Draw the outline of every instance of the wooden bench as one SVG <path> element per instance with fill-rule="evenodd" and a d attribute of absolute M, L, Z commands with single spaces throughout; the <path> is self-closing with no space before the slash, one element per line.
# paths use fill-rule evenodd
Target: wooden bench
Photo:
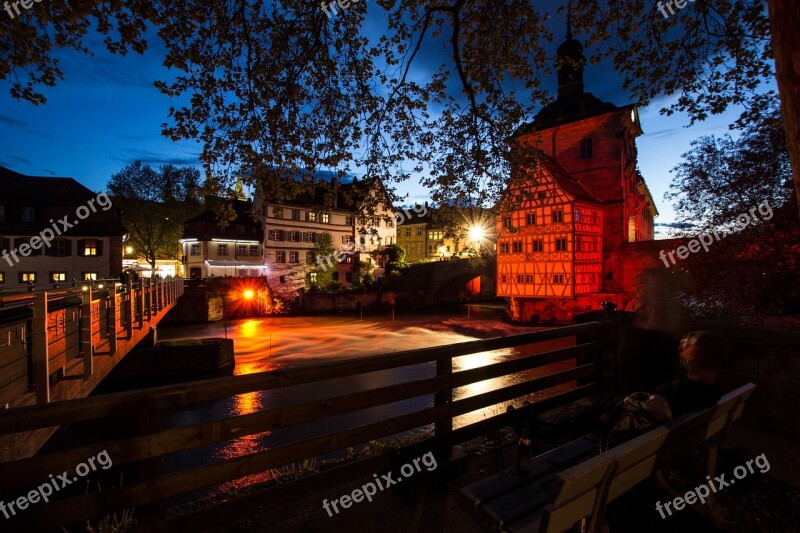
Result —
<path fill-rule="evenodd" d="M 589 531 L 600 531 L 603 526 L 606 505 L 651 476 L 664 464 L 678 457 L 687 455 L 704 443 L 711 442 L 730 424 L 740 417 L 746 401 L 756 386 L 751 382 L 725 395 L 712 407 L 687 414 L 596 456 L 600 435 L 589 435 L 537 457 L 533 465 L 533 473 L 526 477 L 520 476 L 513 467 L 462 489 L 461 493 L 470 507 L 478 512 L 478 516 L 484 526 L 493 531 L 522 532 L 562 532 L 584 518 L 590 517 Z M 716 467 L 716 444 L 708 446 L 710 470 Z"/>

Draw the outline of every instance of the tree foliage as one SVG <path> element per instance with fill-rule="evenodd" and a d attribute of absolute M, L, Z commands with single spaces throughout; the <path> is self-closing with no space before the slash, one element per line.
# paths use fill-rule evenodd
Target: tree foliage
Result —
<path fill-rule="evenodd" d="M 333 281 L 333 272 L 337 272 L 337 262 L 334 258 L 334 253 L 336 249 L 333 242 L 333 236 L 329 233 L 320 233 L 316 235 L 316 241 L 307 254 L 308 272 L 316 274 L 316 281 L 311 284 L 313 289 L 323 289 L 330 285 Z"/>
<path fill-rule="evenodd" d="M 791 188 L 792 178 L 780 115 L 774 111 L 758 123 L 747 128 L 739 139 L 706 137 L 695 142 L 678 167 L 668 197 L 679 199 L 675 207 L 684 220 L 694 222 L 693 229 L 684 235 L 692 238 L 703 230 L 731 231 L 720 239 L 715 239 L 707 251 L 702 250 L 689 256 L 681 265 L 689 276 L 690 284 L 684 289 L 685 301 L 693 311 L 708 315 L 762 316 L 766 313 L 800 312 L 800 229 L 797 225 L 797 204 Z M 742 215 L 753 221 L 746 225 L 742 223 Z"/>
<path fill-rule="evenodd" d="M 549 42 L 555 39 L 546 26 L 555 5 L 525 0 L 472 1 L 386 0 L 356 3 L 329 21 L 317 3 L 298 0 L 237 0 L 230 2 L 109 0 L 94 2 L 57 0 L 35 4 L 24 18 L 0 18 L 0 80 L 9 80 L 13 97 L 43 104 L 44 90 L 63 78 L 56 56 L 59 48 L 87 51 L 83 40 L 93 21 L 113 53 L 144 52 L 148 26 L 156 29 L 165 50 L 164 65 L 177 75 L 155 82 L 161 92 L 187 101 L 172 108 L 162 130 L 169 139 L 199 139 L 203 146 L 201 159 L 210 174 L 223 181 L 238 172 L 259 190 L 264 201 L 276 202 L 312 187 L 316 169 L 330 169 L 341 176 L 356 166 L 388 183 L 401 181 L 428 166 L 432 173 L 421 177 L 437 204 L 458 207 L 493 204 L 516 176 L 509 169 L 533 161 L 535 151 L 517 149 L 507 140 L 550 98 L 541 81 L 553 73 Z M 639 0 L 577 0 L 570 2 L 574 29 L 591 47 L 591 61 L 608 60 L 623 77 L 623 86 L 641 106 L 662 94 L 669 97 L 664 112 L 686 111 L 694 122 L 739 103 L 747 108 L 740 124 L 759 116 L 772 96 L 762 85 L 772 77 L 769 26 L 761 0 L 708 0 L 691 4 L 666 20 L 652 3 Z M 377 38 L 365 22 L 365 10 L 379 10 L 388 27 Z"/>
<path fill-rule="evenodd" d="M 134 249 L 134 253 L 146 259 L 154 270 L 156 259 L 180 259 L 180 247 L 178 240 L 183 236 L 184 222 L 202 210 L 199 184 L 200 172 L 190 167 L 178 168 L 172 165 L 163 165 L 157 171 L 137 160 L 112 176 L 107 185 L 108 191 L 114 202 L 122 211 L 122 221 L 130 236 L 128 242 Z"/>

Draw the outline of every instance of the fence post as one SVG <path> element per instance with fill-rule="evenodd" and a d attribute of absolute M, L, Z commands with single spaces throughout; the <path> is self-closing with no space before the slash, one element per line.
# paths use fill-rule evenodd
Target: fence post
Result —
<path fill-rule="evenodd" d="M 92 286 L 89 285 L 86 291 L 82 293 L 82 298 L 80 322 L 80 343 L 84 366 L 84 379 L 88 379 L 93 374 L 93 350 L 92 327 Z"/>
<path fill-rule="evenodd" d="M 138 326 L 137 329 L 141 330 L 143 327 L 144 303 L 144 281 L 140 278 L 138 290 L 135 291 L 135 307 L 137 315 Z"/>
<path fill-rule="evenodd" d="M 444 357 L 437 360 L 436 365 L 437 377 L 442 376 L 446 376 L 446 387 L 435 394 L 434 402 L 435 406 L 444 405 L 452 406 L 452 358 L 449 354 Z M 449 459 L 452 452 L 452 412 L 448 406 L 446 418 L 435 423 L 435 438 L 437 447 L 442 459 Z"/>
<path fill-rule="evenodd" d="M 133 291 L 133 287 L 132 280 L 128 279 L 126 286 L 127 297 L 125 301 L 125 322 L 126 336 L 128 340 L 132 338 L 132 332 L 134 316 L 135 302 L 135 297 Z"/>
<path fill-rule="evenodd" d="M 108 337 L 110 357 L 116 355 L 117 351 L 117 333 L 118 329 L 117 318 L 117 311 L 118 297 L 115 282 L 111 282 L 108 297 L 110 304 L 109 312 L 107 314 L 107 330 L 110 323 L 110 334 Z"/>
<path fill-rule="evenodd" d="M 33 311 L 32 330 L 33 343 L 32 348 L 33 383 L 35 387 L 36 399 L 37 404 L 49 403 L 50 399 L 49 376 L 49 349 L 47 333 L 47 322 L 48 296 L 46 291 L 37 293 Z"/>

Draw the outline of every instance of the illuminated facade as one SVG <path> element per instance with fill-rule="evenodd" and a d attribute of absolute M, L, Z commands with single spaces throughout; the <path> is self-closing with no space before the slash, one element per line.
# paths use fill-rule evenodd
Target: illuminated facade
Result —
<path fill-rule="evenodd" d="M 635 105 L 618 106 L 601 100 L 583 90 L 584 49 L 568 30 L 567 40 L 557 49 L 558 98 L 539 112 L 532 122 L 518 130 L 517 140 L 538 148 L 541 153 L 541 165 L 534 170 L 526 169 L 528 184 L 506 192 L 498 220 L 498 296 L 510 298 L 512 318 L 523 321 L 549 313 L 557 319 L 566 318 L 575 312 L 597 308 L 601 301 L 610 300 L 623 307 L 631 298 L 625 291 L 627 276 L 636 274 L 624 270 L 622 262 L 625 243 L 653 240 L 653 219 L 658 214 L 646 184 L 638 170 L 635 138 L 642 134 Z"/>

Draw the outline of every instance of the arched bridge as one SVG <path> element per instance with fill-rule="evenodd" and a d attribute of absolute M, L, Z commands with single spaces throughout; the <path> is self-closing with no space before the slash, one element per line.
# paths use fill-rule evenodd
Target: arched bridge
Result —
<path fill-rule="evenodd" d="M 496 263 L 492 257 L 477 259 L 457 259 L 432 262 L 422 265 L 422 274 L 426 280 L 428 298 L 430 303 L 446 301 L 460 301 L 466 298 L 473 299 L 489 299 L 494 297 L 496 293 L 495 284 Z"/>

